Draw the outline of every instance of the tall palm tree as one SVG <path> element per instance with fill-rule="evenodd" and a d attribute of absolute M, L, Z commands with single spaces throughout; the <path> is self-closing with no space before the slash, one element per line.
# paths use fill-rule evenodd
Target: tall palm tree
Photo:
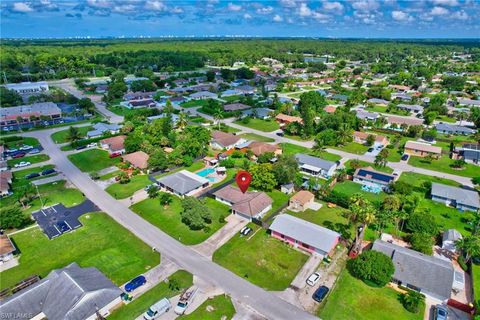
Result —
<path fill-rule="evenodd" d="M 312 148 L 313 151 L 320 153 L 324 151 L 325 149 L 325 144 L 324 139 L 317 136 L 315 139 L 315 142 Z"/>
<path fill-rule="evenodd" d="M 81 135 L 79 129 L 76 127 L 71 126 L 68 131 L 66 139 L 69 142 L 73 142 L 81 139 Z"/>
<path fill-rule="evenodd" d="M 355 193 L 350 199 L 349 211 L 344 213 L 345 217 L 349 220 L 354 227 L 355 235 L 354 248 L 360 248 L 361 241 L 363 240 L 365 229 L 376 220 L 376 211 L 374 206 L 360 193 Z"/>
<path fill-rule="evenodd" d="M 177 123 L 177 127 L 182 130 L 186 127 L 188 123 L 187 118 L 187 114 L 183 111 L 179 113 L 179 115 Z"/>
<path fill-rule="evenodd" d="M 455 246 L 456 244 L 456 248 L 460 250 L 463 254 L 466 261 L 467 262 L 474 256 L 479 256 L 480 254 L 480 237 L 475 235 L 470 235 L 456 241 Z"/>
<path fill-rule="evenodd" d="M 351 137 L 352 131 L 349 125 L 345 123 L 344 123 L 342 124 L 341 124 L 337 132 L 338 136 L 338 140 L 341 144 L 345 144 Z"/>
<path fill-rule="evenodd" d="M 220 126 L 221 124 L 220 120 L 223 119 L 223 112 L 219 109 L 217 109 L 214 114 L 213 116 L 214 118 L 214 122 L 215 120 L 218 124 L 218 130 L 220 130 Z"/>

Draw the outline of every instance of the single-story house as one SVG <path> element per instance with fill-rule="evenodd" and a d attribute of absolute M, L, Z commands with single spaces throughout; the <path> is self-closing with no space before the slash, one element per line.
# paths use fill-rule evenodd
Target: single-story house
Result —
<path fill-rule="evenodd" d="M 125 100 L 123 101 L 137 100 L 153 98 L 153 96 L 157 93 L 153 91 L 149 92 L 145 92 L 139 91 L 141 92 L 131 92 L 124 94 L 123 99 Z"/>
<path fill-rule="evenodd" d="M 462 159 L 466 162 L 478 165 L 480 164 L 480 144 L 467 143 L 469 144 L 464 144 L 460 147 L 455 147 L 455 152 L 457 156 L 457 158 Z"/>
<path fill-rule="evenodd" d="M 253 154 L 257 157 L 264 153 L 272 152 L 276 155 L 278 155 L 282 154 L 282 149 L 279 145 L 275 144 L 271 144 L 263 142 L 258 141 L 254 141 L 249 144 L 247 148 L 252 151 Z"/>
<path fill-rule="evenodd" d="M 290 198 L 289 203 L 289 208 L 294 211 L 304 211 L 309 208 L 310 208 L 310 205 L 314 202 L 315 198 L 314 194 L 306 190 L 301 190 Z"/>
<path fill-rule="evenodd" d="M 201 91 L 189 95 L 189 98 L 194 100 L 209 99 L 215 99 L 217 98 L 217 94 L 209 91 Z"/>
<path fill-rule="evenodd" d="M 464 99 L 458 99 L 457 101 L 460 106 L 480 107 L 480 100 Z"/>
<path fill-rule="evenodd" d="M 95 138 L 100 137 L 103 135 L 108 132 L 112 134 L 116 134 L 120 132 L 120 130 L 123 126 L 122 125 L 114 124 L 110 124 L 102 123 L 101 122 L 93 125 L 93 130 L 87 132 L 87 137 L 90 138 Z"/>
<path fill-rule="evenodd" d="M 248 85 L 241 85 L 236 87 L 236 90 L 240 91 L 244 94 L 246 95 L 250 95 L 254 94 L 257 90 L 256 87 L 255 87 Z"/>
<path fill-rule="evenodd" d="M 125 107 L 129 109 L 144 108 L 151 108 L 159 106 L 157 102 L 154 100 L 150 98 L 145 98 L 147 99 L 142 99 L 126 101 L 122 101 L 120 104 Z"/>
<path fill-rule="evenodd" d="M 253 109 L 244 110 L 242 113 L 242 118 L 245 117 L 249 116 L 252 117 L 265 120 L 271 117 L 272 110 L 267 108 L 251 108 Z"/>
<path fill-rule="evenodd" d="M 389 101 L 383 99 L 375 98 L 370 98 L 372 99 L 368 99 L 367 102 L 368 103 L 374 104 L 382 106 L 387 106 L 389 103 Z"/>
<path fill-rule="evenodd" d="M 337 164 L 335 162 L 329 161 L 319 158 L 305 154 L 299 154 L 301 153 L 295 155 L 296 160 L 297 159 L 301 173 L 317 177 L 321 177 L 328 178 L 332 176 L 337 168 Z"/>
<path fill-rule="evenodd" d="M 122 156 L 123 161 L 130 163 L 132 167 L 142 170 L 144 170 L 148 168 L 148 164 L 149 156 L 148 154 L 142 151 L 137 151 L 132 153 L 128 154 Z"/>
<path fill-rule="evenodd" d="M 449 229 L 445 231 L 444 232 L 442 238 L 442 249 L 448 250 L 449 251 L 453 253 L 456 253 L 456 241 L 462 239 L 462 236 L 457 230 L 453 229 Z"/>
<path fill-rule="evenodd" d="M 60 108 L 55 103 L 51 102 L 41 102 L 28 105 L 23 105 L 5 108 L 0 108 L 0 126 L 9 125 L 23 123 L 28 123 L 38 121 L 40 121 L 40 117 L 47 117 L 50 119 L 62 119 L 62 112 Z M 19 118 L 23 119 L 19 122 Z"/>
<path fill-rule="evenodd" d="M 0 196 L 6 196 L 10 194 L 10 190 L 12 182 L 12 175 L 11 171 L 7 170 L 5 170 L 0 172 Z"/>
<path fill-rule="evenodd" d="M 234 96 L 243 95 L 243 92 L 239 90 L 235 89 L 230 89 L 223 91 L 220 96 L 221 97 L 227 97 Z"/>
<path fill-rule="evenodd" d="M 298 218 L 288 214 L 281 214 L 276 216 L 270 227 L 271 233 L 272 236 L 280 240 L 288 243 L 294 247 L 313 254 L 317 254 L 321 256 L 328 256 L 332 254 L 340 239 L 340 234 L 329 229 Z"/>
<path fill-rule="evenodd" d="M 239 111 L 249 109 L 253 108 L 252 107 L 248 105 L 241 103 L 232 103 L 230 104 L 225 104 L 223 107 L 224 111 L 229 112 Z"/>
<path fill-rule="evenodd" d="M 5 160 L 0 160 L 0 172 L 8 170 L 8 162 Z"/>
<path fill-rule="evenodd" d="M 157 183 L 162 191 L 166 191 L 181 197 L 187 196 L 191 196 L 203 189 L 209 186 L 209 180 L 194 173 L 190 172 L 186 170 L 182 170 L 169 175 L 165 176 L 157 180 Z"/>
<path fill-rule="evenodd" d="M 0 264 L 4 262 L 8 261 L 13 258 L 16 249 L 9 237 L 5 234 L 0 234 Z"/>
<path fill-rule="evenodd" d="M 395 269 L 392 281 L 396 283 L 431 297 L 444 301 L 450 299 L 455 273 L 451 261 L 428 255 L 381 240 L 376 240 L 371 249 L 383 253 L 392 259 Z"/>
<path fill-rule="evenodd" d="M 391 99 L 394 100 L 399 99 L 397 100 L 407 101 L 411 101 L 412 99 L 413 98 L 409 95 L 405 93 L 392 93 L 391 95 Z"/>
<path fill-rule="evenodd" d="M 448 134 L 465 135 L 470 135 L 476 133 L 476 130 L 463 126 L 448 124 L 444 123 L 440 123 L 435 126 L 435 127 L 438 133 Z"/>
<path fill-rule="evenodd" d="M 49 91 L 49 86 L 47 82 L 45 81 L 41 81 L 37 82 L 29 82 L 13 83 L 9 83 L 3 86 L 9 90 L 11 90 L 15 91 L 20 94 L 25 94 L 40 93 Z"/>
<path fill-rule="evenodd" d="M 111 311 L 122 303 L 121 298 L 122 290 L 117 286 L 95 267 L 82 268 L 75 262 L 63 268 L 52 271 L 47 277 L 19 291 L 0 302 L 1 313 L 5 315 L 24 315 L 24 319 L 75 320 L 79 319 L 92 320 L 98 319 L 98 314 L 105 318 Z"/>
<path fill-rule="evenodd" d="M 365 132 L 355 131 L 354 130 L 353 136 L 353 140 L 358 143 L 362 144 L 366 144 L 367 142 L 368 136 L 372 135 L 375 138 L 374 143 L 378 145 L 386 146 L 388 143 L 388 138 L 384 136 Z"/>
<path fill-rule="evenodd" d="M 408 111 L 409 112 L 413 114 L 422 114 L 424 109 L 424 107 L 419 105 L 398 104 L 396 107 L 399 109 Z"/>
<path fill-rule="evenodd" d="M 282 193 L 287 194 L 291 194 L 293 193 L 295 189 L 294 188 L 294 184 L 292 183 L 286 183 L 288 184 L 283 184 L 280 189 Z"/>
<path fill-rule="evenodd" d="M 425 143 L 414 141 L 407 141 L 405 144 L 404 148 L 404 152 L 407 154 L 420 157 L 425 157 L 429 155 L 431 155 L 437 158 L 441 156 L 441 147 L 433 146 L 427 143 Z"/>
<path fill-rule="evenodd" d="M 399 92 L 405 92 L 410 90 L 410 87 L 403 85 L 398 85 L 393 84 L 389 85 L 389 87 L 398 91 Z"/>
<path fill-rule="evenodd" d="M 362 119 L 360 120 L 374 121 L 381 116 L 379 114 L 375 112 L 369 112 L 362 109 L 358 109 L 357 108 L 356 113 L 357 118 Z"/>
<path fill-rule="evenodd" d="M 158 119 L 160 119 L 164 118 L 168 116 L 168 113 L 163 113 L 159 115 L 151 116 L 147 117 L 147 122 L 151 123 L 152 122 Z M 172 113 L 170 114 L 172 126 L 173 128 L 177 128 L 177 124 L 180 117 L 176 114 Z"/>
<path fill-rule="evenodd" d="M 386 191 L 394 181 L 396 177 L 393 175 L 377 171 L 370 167 L 364 168 L 357 168 L 353 176 L 353 181 L 359 184 L 383 188 L 381 189 Z"/>
<path fill-rule="evenodd" d="M 220 150 L 225 149 L 229 150 L 241 145 L 246 142 L 246 139 L 240 137 L 232 134 L 220 131 L 213 131 L 211 135 L 211 139 L 210 144 L 212 148 Z"/>
<path fill-rule="evenodd" d="M 111 154 L 115 153 L 119 153 L 124 154 L 125 150 L 124 142 L 127 137 L 125 135 L 122 135 L 113 137 L 103 139 L 99 141 L 100 143 L 101 148 L 106 150 Z"/>
<path fill-rule="evenodd" d="M 433 201 L 444 203 L 445 205 L 452 206 L 462 211 L 476 211 L 480 209 L 480 199 L 479 195 L 477 191 L 465 189 L 457 187 L 450 186 L 437 183 L 432 183 L 431 195 Z"/>
<path fill-rule="evenodd" d="M 227 186 L 217 191 L 213 194 L 216 200 L 231 207 L 232 213 L 241 216 L 241 217 L 249 220 L 256 219 L 261 219 L 265 213 L 267 213 L 272 207 L 273 200 L 264 192 L 252 192 L 248 191 L 244 193 L 231 185 L 227 185 Z"/>
<path fill-rule="evenodd" d="M 343 102 L 346 102 L 348 100 L 348 96 L 346 95 L 340 94 L 336 94 L 331 96 L 331 99 L 336 100 Z"/>
<path fill-rule="evenodd" d="M 405 125 L 409 126 L 416 125 L 421 125 L 423 124 L 423 120 L 418 118 L 411 117 L 391 116 L 387 116 L 387 121 L 390 127 L 392 124 L 396 124 L 398 126 Z"/>
<path fill-rule="evenodd" d="M 293 122 L 303 123 L 303 121 L 301 117 L 286 115 L 287 114 L 278 113 L 280 114 L 276 115 L 275 120 L 281 124 L 279 125 L 286 125 Z"/>
<path fill-rule="evenodd" d="M 95 86 L 95 93 L 99 94 L 103 94 L 107 92 L 108 90 L 108 85 L 106 84 L 103 84 Z"/>

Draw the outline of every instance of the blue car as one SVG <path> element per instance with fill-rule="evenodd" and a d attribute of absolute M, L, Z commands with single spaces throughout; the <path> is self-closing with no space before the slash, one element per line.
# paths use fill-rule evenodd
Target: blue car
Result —
<path fill-rule="evenodd" d="M 320 302 L 323 300 L 328 293 L 329 292 L 329 288 L 325 286 L 320 286 L 314 293 L 312 297 L 315 301 Z"/>
<path fill-rule="evenodd" d="M 133 279 L 125 285 L 125 290 L 126 292 L 130 292 L 145 284 L 146 282 L 146 278 L 142 275 Z"/>

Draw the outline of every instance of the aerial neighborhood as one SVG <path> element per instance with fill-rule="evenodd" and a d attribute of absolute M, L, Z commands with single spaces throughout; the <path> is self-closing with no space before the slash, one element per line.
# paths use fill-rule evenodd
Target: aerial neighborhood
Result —
<path fill-rule="evenodd" d="M 117 41 L 105 39 L 92 42 L 54 40 L 25 47 L 9 41 L 1 46 L 10 63 L 2 66 L 0 125 L 0 317 L 30 319 L 306 319 L 472 319 L 480 312 L 480 53 L 478 43 L 333 41 L 308 39 L 207 40 L 145 42 L 133 40 Z M 246 191 L 239 186 L 237 176 L 246 171 L 252 179 Z M 97 54 L 90 48 L 99 45 Z"/>

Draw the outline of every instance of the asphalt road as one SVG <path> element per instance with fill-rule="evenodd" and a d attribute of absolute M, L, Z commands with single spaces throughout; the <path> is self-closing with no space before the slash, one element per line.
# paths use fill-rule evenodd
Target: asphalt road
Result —
<path fill-rule="evenodd" d="M 89 177 L 70 162 L 66 156 L 50 138 L 50 130 L 25 133 L 24 135 L 32 136 L 38 138 L 40 142 L 55 164 L 58 170 L 64 173 L 69 180 L 103 211 L 150 246 L 155 248 L 165 256 L 184 269 L 212 284 L 219 287 L 236 299 L 249 306 L 271 319 L 317 319 L 314 316 L 298 308 L 270 293 L 254 285 L 224 268 L 214 263 L 166 234 L 134 213 L 128 208 L 113 198 L 93 182 Z"/>

